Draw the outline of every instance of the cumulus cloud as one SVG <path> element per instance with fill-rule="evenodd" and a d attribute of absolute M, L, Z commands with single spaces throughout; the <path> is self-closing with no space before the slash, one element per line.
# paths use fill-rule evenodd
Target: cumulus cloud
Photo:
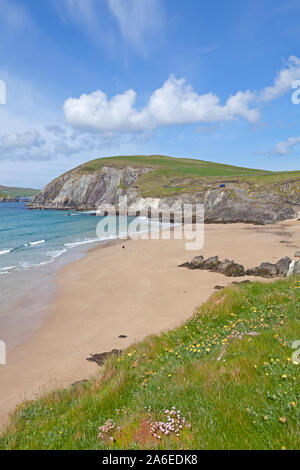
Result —
<path fill-rule="evenodd" d="M 38 131 L 34 129 L 31 129 L 27 131 L 20 133 L 16 133 L 4 134 L 0 139 L 0 146 L 4 149 L 26 149 L 34 147 L 40 147 L 43 142 Z"/>
<path fill-rule="evenodd" d="M 84 130 L 97 131 L 101 133 L 112 132 L 116 133 L 149 132 L 161 127 L 198 123 L 211 123 L 226 122 L 242 118 L 252 124 L 257 123 L 260 119 L 260 109 L 262 105 L 283 95 L 291 89 L 293 81 L 300 79 L 300 59 L 294 56 L 290 56 L 287 65 L 276 75 L 273 85 L 265 88 L 260 91 L 239 91 L 232 95 L 222 104 L 219 97 L 213 93 L 198 94 L 184 78 L 176 79 L 172 74 L 161 88 L 155 90 L 150 97 L 147 104 L 141 109 L 136 108 L 136 91 L 130 89 L 109 99 L 104 90 L 98 90 L 89 94 L 83 94 L 78 98 L 68 98 L 65 102 L 63 107 L 66 121 L 75 128 Z"/>
<path fill-rule="evenodd" d="M 291 88 L 293 81 L 300 79 L 300 59 L 295 56 L 290 56 L 287 63 L 286 67 L 283 67 L 276 76 L 274 82 L 272 86 L 265 87 L 259 94 L 259 100 L 263 102 L 270 101 L 283 95 L 288 92 Z"/>
<path fill-rule="evenodd" d="M 71 127 L 65 126 L 50 125 L 44 127 L 48 128 L 48 134 L 44 132 L 42 133 L 34 129 L 18 133 L 7 133 L 0 136 L 0 161 L 8 160 L 13 161 L 45 161 L 82 155 L 82 158 L 87 158 L 87 154 L 91 158 L 112 145 L 118 144 L 118 139 L 110 134 L 105 135 L 91 135 L 90 133 L 74 131 Z M 49 127 L 51 130 L 49 134 Z"/>
<path fill-rule="evenodd" d="M 284 141 L 279 142 L 275 145 L 274 152 L 275 154 L 280 155 L 286 155 L 290 154 L 295 146 L 300 143 L 300 137 L 291 137 Z"/>
<path fill-rule="evenodd" d="M 45 128 L 47 131 L 56 135 L 66 134 L 65 133 L 65 129 L 58 125 L 46 125 Z"/>
<path fill-rule="evenodd" d="M 0 160 L 47 160 L 51 158 L 47 149 L 47 143 L 36 129 L 31 129 L 24 132 L 3 134 L 0 138 Z"/>
<path fill-rule="evenodd" d="M 251 103 L 254 99 L 254 95 L 249 91 L 244 92 L 240 91 L 234 95 L 230 96 L 223 106 L 218 96 L 212 93 L 198 95 L 184 79 L 177 79 L 171 75 L 161 88 L 154 91 L 145 107 L 139 110 L 135 107 L 136 92 L 130 89 L 109 99 L 103 91 L 99 90 L 89 94 L 84 94 L 77 98 L 68 98 L 64 104 L 64 112 L 67 122 L 76 128 L 86 130 L 96 130 L 102 132 L 133 132 L 154 130 L 159 127 L 205 122 L 211 122 L 230 121 L 237 118 L 243 118 L 254 124 L 260 117 L 258 109 L 251 107 Z"/>

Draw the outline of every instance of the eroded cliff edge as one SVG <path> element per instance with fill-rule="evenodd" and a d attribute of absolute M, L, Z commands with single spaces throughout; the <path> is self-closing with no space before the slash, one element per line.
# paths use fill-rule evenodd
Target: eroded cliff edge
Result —
<path fill-rule="evenodd" d="M 163 187 L 166 194 L 149 194 L 149 190 L 145 191 L 145 181 L 155 177 L 156 168 L 151 165 L 137 166 L 129 164 L 119 167 L 112 163 L 95 169 L 82 166 L 69 171 L 54 180 L 44 187 L 42 191 L 35 196 L 29 207 L 33 209 L 59 209 L 82 210 L 96 210 L 110 204 L 118 209 L 119 196 L 127 196 L 129 205 L 137 212 L 143 211 L 151 205 L 159 211 L 166 204 L 180 208 L 185 204 L 204 204 L 205 210 L 205 221 L 220 223 L 245 222 L 264 224 L 297 217 L 300 206 L 300 177 L 290 179 L 286 178 L 282 181 L 265 184 L 254 184 L 252 175 L 249 183 L 245 179 L 233 178 L 198 178 L 182 179 L 170 178 Z M 178 181 L 182 186 L 178 188 Z"/>

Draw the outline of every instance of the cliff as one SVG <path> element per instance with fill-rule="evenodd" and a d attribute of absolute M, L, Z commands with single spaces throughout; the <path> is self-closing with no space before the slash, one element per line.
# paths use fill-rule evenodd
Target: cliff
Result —
<path fill-rule="evenodd" d="M 134 157 L 116 157 L 99 159 L 82 165 L 62 175 L 51 182 L 35 196 L 29 207 L 35 209 L 105 210 L 106 205 L 110 204 L 118 208 L 119 196 L 127 196 L 129 204 L 134 212 L 140 212 L 151 205 L 160 211 L 164 204 L 180 208 L 185 204 L 205 204 L 205 222 L 249 222 L 263 224 L 296 217 L 300 208 L 300 172 L 269 172 L 218 164 L 196 160 L 157 156 L 138 156 Z"/>

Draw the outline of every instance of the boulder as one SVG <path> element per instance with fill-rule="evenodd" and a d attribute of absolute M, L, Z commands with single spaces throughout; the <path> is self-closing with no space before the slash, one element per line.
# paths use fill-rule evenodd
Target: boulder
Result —
<path fill-rule="evenodd" d="M 214 271 L 218 270 L 218 269 L 220 262 L 217 255 L 213 257 L 207 258 L 208 259 L 204 261 L 204 265 L 205 269 Z"/>
<path fill-rule="evenodd" d="M 237 263 L 236 263 L 232 260 L 225 259 L 224 261 L 220 262 L 218 268 L 218 272 L 219 272 L 229 277 L 237 277 L 244 276 L 245 274 L 245 270 L 243 266 Z"/>
<path fill-rule="evenodd" d="M 112 356 L 116 356 L 121 354 L 122 352 L 123 351 L 118 349 L 114 349 L 109 352 L 106 352 L 98 354 L 91 354 L 90 357 L 87 358 L 88 361 L 95 362 L 97 365 L 102 366 L 104 362 L 108 357 Z"/>
<path fill-rule="evenodd" d="M 286 276 L 288 274 L 292 261 L 288 256 L 281 259 L 275 264 L 268 262 L 261 263 L 259 266 L 246 270 L 243 265 L 239 264 L 232 260 L 226 259 L 222 261 L 219 260 L 218 256 L 210 257 L 205 260 L 203 256 L 197 256 L 190 262 L 183 263 L 180 267 L 187 267 L 190 269 L 198 269 L 207 270 L 220 273 L 228 277 L 241 277 L 247 275 L 249 275 L 267 278 L 273 278 Z M 296 261 L 295 263 L 300 263 L 300 261 Z M 294 269 L 298 269 L 296 266 Z"/>
<path fill-rule="evenodd" d="M 190 269 L 204 269 L 204 257 L 202 256 L 197 256 L 193 258 L 191 262 L 186 262 L 178 266 L 181 267 L 186 267 Z"/>
<path fill-rule="evenodd" d="M 249 280 L 245 280 L 241 281 L 234 281 L 230 284 L 234 285 L 247 284 L 251 284 L 251 281 Z"/>
<path fill-rule="evenodd" d="M 300 275 L 300 261 L 292 261 L 292 263 L 290 265 L 289 270 L 287 274 L 288 276 L 293 275 Z"/>
<path fill-rule="evenodd" d="M 256 276 L 267 278 L 272 278 L 277 277 L 277 268 L 274 264 L 267 262 L 263 262 L 260 266 L 250 269 L 249 268 L 246 272 L 247 275 L 251 275 Z"/>
<path fill-rule="evenodd" d="M 292 260 L 288 257 L 286 256 L 278 261 L 275 265 L 277 268 L 277 274 L 280 276 L 286 276 L 288 272 L 290 264 L 291 264 Z"/>
<path fill-rule="evenodd" d="M 300 257 L 300 251 L 297 251 L 294 256 L 296 257 Z"/>

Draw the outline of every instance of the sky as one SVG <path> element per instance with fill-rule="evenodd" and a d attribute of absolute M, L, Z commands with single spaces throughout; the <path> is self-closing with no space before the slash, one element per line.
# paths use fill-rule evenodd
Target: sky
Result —
<path fill-rule="evenodd" d="M 0 0 L 0 184 L 41 188 L 56 176 L 84 162 L 95 158 L 118 155 L 155 154 L 194 158 L 255 168 L 274 170 L 300 170 L 300 37 L 299 33 L 300 5 L 299 0 L 209 0 L 42 0 Z"/>

